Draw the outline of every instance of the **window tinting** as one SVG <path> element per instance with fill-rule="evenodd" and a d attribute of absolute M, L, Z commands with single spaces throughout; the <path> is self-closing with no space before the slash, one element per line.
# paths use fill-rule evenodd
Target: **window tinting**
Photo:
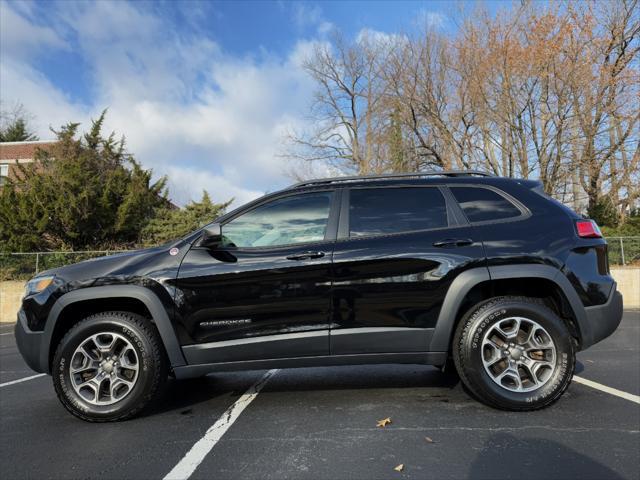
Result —
<path fill-rule="evenodd" d="M 328 219 L 332 194 L 328 192 L 322 192 L 278 199 L 258 207 L 234 219 L 222 227 L 222 232 L 227 246 L 248 247 L 262 247 L 321 241 L 324 240 Z"/>
<path fill-rule="evenodd" d="M 443 227 L 448 226 L 445 200 L 437 188 L 396 188 L 354 189 L 350 191 L 350 207 L 349 220 L 351 237 L 368 235 L 387 234 Z"/>
<path fill-rule="evenodd" d="M 465 187 L 449 187 L 470 222 L 479 222 L 497 220 L 521 216 L 521 211 L 517 208 L 509 201 L 501 195 L 491 190 L 485 188 Z"/>

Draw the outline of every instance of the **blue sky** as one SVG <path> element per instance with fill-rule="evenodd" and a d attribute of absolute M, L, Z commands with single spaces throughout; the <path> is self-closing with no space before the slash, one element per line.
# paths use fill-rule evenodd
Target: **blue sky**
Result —
<path fill-rule="evenodd" d="M 265 1 L 97 2 L 19 2 L 0 0 L 0 98 L 4 110 L 19 101 L 33 116 L 33 126 L 43 140 L 53 137 L 48 129 L 74 120 L 86 124 L 108 107 L 107 128 L 126 135 L 129 150 L 146 166 L 159 175 L 169 176 L 171 197 L 180 204 L 199 197 L 206 188 L 217 201 L 235 197 L 238 204 L 292 182 L 286 175 L 291 166 L 282 156 L 285 133 L 308 122 L 306 115 L 315 88 L 300 66 L 315 44 L 326 40 L 335 28 L 354 38 L 365 29 L 386 34 L 412 31 L 427 24 L 446 33 L 456 31 L 461 8 L 473 8 L 475 4 L 444 1 L 307 2 Z M 508 2 L 488 2 L 489 10 L 510 6 Z"/>

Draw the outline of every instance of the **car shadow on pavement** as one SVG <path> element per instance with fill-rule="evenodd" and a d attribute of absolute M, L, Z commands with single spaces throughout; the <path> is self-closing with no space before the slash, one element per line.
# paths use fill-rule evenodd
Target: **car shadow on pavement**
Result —
<path fill-rule="evenodd" d="M 379 365 L 377 366 L 354 366 L 284 369 L 271 379 L 264 390 L 272 392 L 287 392 L 344 390 L 400 388 L 433 388 L 433 396 L 442 397 L 442 390 L 453 390 L 460 384 L 459 379 L 455 373 L 443 373 L 437 368 L 425 366 Z M 222 396 L 241 396 L 255 380 L 257 372 L 225 372 L 187 380 L 169 380 L 165 393 L 160 401 L 145 412 L 142 416 L 149 416 L 176 411 L 186 414 L 190 414 L 195 406 Z"/>
<path fill-rule="evenodd" d="M 204 378 L 186 380 L 178 381 L 170 379 L 160 400 L 154 404 L 149 409 L 145 410 L 142 416 L 151 416 L 172 411 L 190 408 L 200 403 L 208 401 L 225 393 L 223 392 L 217 392 L 210 386 L 211 382 Z"/>
<path fill-rule="evenodd" d="M 460 383 L 459 378 L 455 373 L 443 373 L 439 369 L 429 366 L 379 365 L 373 366 L 318 367 L 294 369 L 282 369 L 266 386 L 265 391 L 276 392 L 291 392 L 372 389 L 425 388 L 433 389 L 432 396 L 438 398 L 448 397 L 448 393 L 442 392 L 454 390 Z M 233 399 L 243 394 L 259 375 L 259 371 L 213 373 L 204 377 L 182 380 L 169 379 L 164 394 L 161 399 L 143 413 L 142 418 L 170 412 L 179 412 L 186 415 L 191 413 L 198 404 L 208 402 L 219 397 L 228 396 Z"/>
<path fill-rule="evenodd" d="M 271 379 L 265 390 L 271 392 L 282 392 L 336 390 L 423 388 L 432 388 L 436 390 L 451 390 L 457 387 L 460 382 L 459 377 L 454 373 L 444 373 L 435 367 L 415 365 L 368 365 L 366 366 L 350 366 L 318 367 L 295 369 L 284 369 Z"/>
<path fill-rule="evenodd" d="M 490 437 L 487 441 L 471 466 L 468 478 L 473 479 L 489 479 L 516 478 L 520 480 L 533 479 L 537 480 L 552 478 L 574 478 L 584 480 L 591 479 L 598 480 L 623 479 L 620 475 L 606 466 L 585 455 L 555 441 L 542 438 L 524 438 L 501 432 Z"/>
<path fill-rule="evenodd" d="M 161 397 L 151 408 L 147 409 L 142 416 L 146 417 L 174 411 L 180 411 L 180 413 L 187 414 L 191 413 L 196 405 L 207 402 L 235 391 L 242 395 L 242 389 L 246 386 L 238 382 L 229 381 L 221 382 L 213 376 L 207 376 L 205 377 L 181 380 L 170 379 L 167 383 L 164 394 Z"/>

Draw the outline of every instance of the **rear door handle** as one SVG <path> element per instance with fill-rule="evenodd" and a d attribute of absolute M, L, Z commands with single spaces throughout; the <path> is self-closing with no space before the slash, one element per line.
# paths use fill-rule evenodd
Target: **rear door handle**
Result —
<path fill-rule="evenodd" d="M 472 239 L 446 239 L 439 241 L 434 242 L 433 245 L 435 247 L 457 247 L 470 245 L 474 243 Z"/>
<path fill-rule="evenodd" d="M 306 252 L 302 252 L 297 254 L 293 254 L 286 257 L 289 260 L 293 260 L 297 261 L 311 259 L 321 258 L 325 256 L 325 252 L 313 251 L 308 251 Z"/>

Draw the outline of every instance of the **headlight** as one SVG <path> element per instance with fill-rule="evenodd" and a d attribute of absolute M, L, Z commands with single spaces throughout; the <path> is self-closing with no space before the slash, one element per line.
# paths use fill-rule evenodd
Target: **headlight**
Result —
<path fill-rule="evenodd" d="M 29 296 L 31 295 L 40 293 L 53 283 L 55 276 L 44 276 L 42 277 L 38 277 L 31 280 L 26 284 L 25 296 Z"/>

